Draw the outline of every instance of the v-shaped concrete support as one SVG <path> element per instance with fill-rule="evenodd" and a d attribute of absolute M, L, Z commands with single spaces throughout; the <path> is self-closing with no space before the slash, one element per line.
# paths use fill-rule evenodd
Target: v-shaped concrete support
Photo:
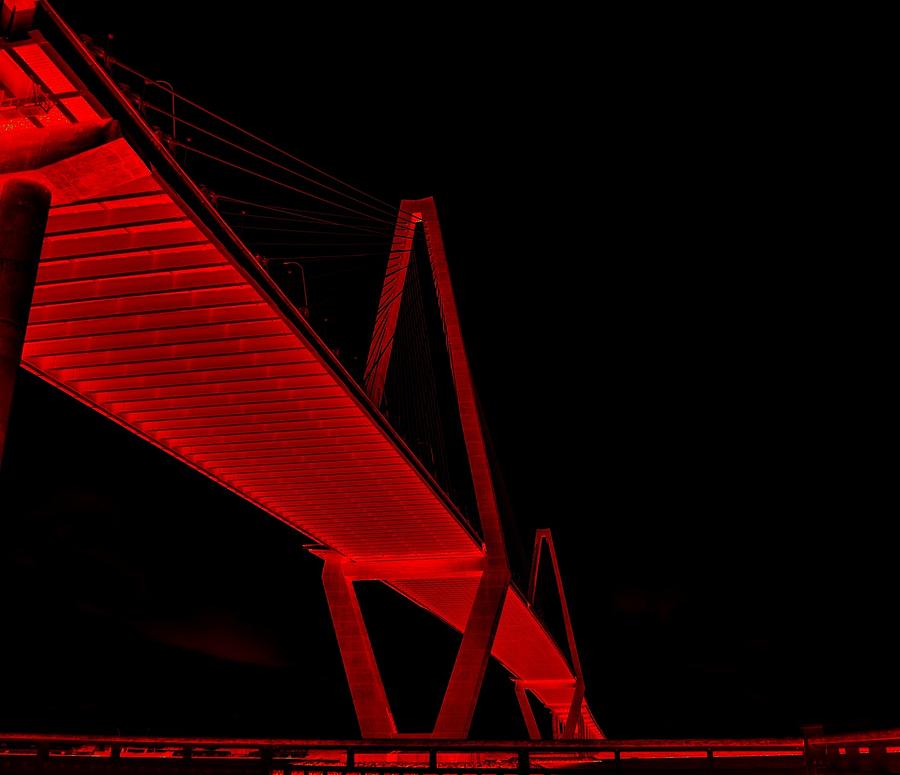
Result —
<path fill-rule="evenodd" d="M 316 548 L 310 551 L 324 560 L 323 583 L 361 733 L 364 738 L 386 739 L 399 736 L 353 583 L 356 579 L 389 581 L 397 578 L 470 578 L 480 575 L 479 584 L 432 736 L 437 738 L 462 739 L 468 735 L 509 584 L 508 574 L 501 568 L 460 566 L 459 561 L 437 562 L 430 560 L 408 562 L 405 568 L 397 569 L 398 562 L 357 564 L 349 561 L 336 551 Z"/>

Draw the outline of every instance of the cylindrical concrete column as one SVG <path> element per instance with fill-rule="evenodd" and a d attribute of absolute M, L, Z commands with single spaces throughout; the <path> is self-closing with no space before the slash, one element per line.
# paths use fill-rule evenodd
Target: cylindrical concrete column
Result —
<path fill-rule="evenodd" d="M 0 464 L 2 460 L 17 369 L 20 364 L 25 334 L 51 198 L 50 191 L 39 183 L 22 178 L 8 180 L 0 189 Z"/>

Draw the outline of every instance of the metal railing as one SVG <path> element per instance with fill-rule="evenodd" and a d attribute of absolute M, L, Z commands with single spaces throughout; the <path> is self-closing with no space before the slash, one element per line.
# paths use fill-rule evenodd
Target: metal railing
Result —
<path fill-rule="evenodd" d="M 172 766 L 182 772 L 222 770 L 267 773 L 271 775 L 358 775 L 400 773 L 431 775 L 512 775 L 569 770 L 740 770 L 771 769 L 813 772 L 820 770 L 900 771 L 900 730 L 877 733 L 781 739 L 733 739 L 550 741 L 445 741 L 409 738 L 380 741 L 123 737 L 0 734 L 0 771 L 31 772 L 70 768 L 66 765 L 80 765 L 80 771 L 113 770 L 161 770 Z"/>

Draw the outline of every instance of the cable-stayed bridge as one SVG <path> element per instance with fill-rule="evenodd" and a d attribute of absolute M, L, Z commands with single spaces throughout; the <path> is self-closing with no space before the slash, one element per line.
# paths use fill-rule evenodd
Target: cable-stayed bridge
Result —
<path fill-rule="evenodd" d="M 255 137 L 257 152 L 217 134 L 218 143 L 256 155 L 256 166 L 245 166 L 178 138 L 202 127 L 182 113 L 174 92 L 160 110 L 169 135 L 147 123 L 146 101 L 112 79 L 110 63 L 95 55 L 48 5 L 18 2 L 3 5 L 7 40 L 0 50 L 3 203 L 5 316 L 8 320 L 3 397 L 7 412 L 19 346 L 23 367 L 301 532 L 324 562 L 324 585 L 362 734 L 369 739 L 399 735 L 354 591 L 354 580 L 380 580 L 461 632 L 463 638 L 433 733 L 437 738 L 466 738 L 488 660 L 492 655 L 511 673 L 530 734 L 539 737 L 529 694 L 549 710 L 558 737 L 603 737 L 584 699 L 584 684 L 570 626 L 565 649 L 555 642 L 531 607 L 539 564 L 535 562 L 530 596 L 512 584 L 490 463 L 433 200 L 404 201 L 394 209 L 315 168 L 298 171 L 298 161 Z M 198 186 L 177 160 L 181 148 L 279 186 L 306 193 L 319 210 L 268 209 L 308 219 L 322 234 L 312 244 L 321 254 L 342 231 L 393 234 L 363 378 L 356 380 L 309 323 L 305 285 L 299 305 L 273 278 L 272 259 L 252 251 L 219 209 L 220 196 Z M 442 484 L 442 467 L 415 451 L 381 411 L 390 388 L 391 362 L 401 357 L 398 330 L 410 304 L 409 277 L 423 278 L 410 263 L 419 238 L 439 323 L 474 507 L 467 517 Z M 290 184 L 261 171 L 261 159 L 293 173 Z M 538 536 L 537 551 L 547 542 L 557 568 L 549 533 Z"/>

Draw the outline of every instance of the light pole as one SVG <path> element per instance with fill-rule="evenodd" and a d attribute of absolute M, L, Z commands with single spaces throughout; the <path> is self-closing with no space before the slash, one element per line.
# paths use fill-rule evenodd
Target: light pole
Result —
<path fill-rule="evenodd" d="M 283 262 L 283 266 L 289 267 L 292 266 L 296 267 L 299 271 L 303 296 L 303 303 L 299 310 L 305 319 L 309 317 L 309 310 L 308 291 L 304 267 L 300 262 L 294 259 L 282 258 L 266 258 L 265 263 L 267 264 L 274 261 L 278 261 Z"/>

